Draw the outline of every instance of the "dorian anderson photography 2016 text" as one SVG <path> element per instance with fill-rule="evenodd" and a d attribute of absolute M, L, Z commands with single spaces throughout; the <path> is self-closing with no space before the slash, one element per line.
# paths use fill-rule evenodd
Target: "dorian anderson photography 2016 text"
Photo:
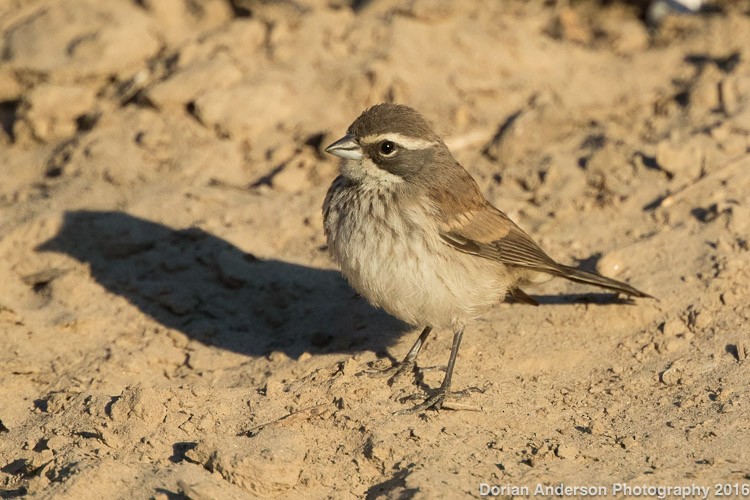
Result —
<path fill-rule="evenodd" d="M 655 498 L 659 499 L 674 498 L 685 499 L 689 498 L 706 499 L 712 494 L 716 497 L 750 497 L 750 483 L 740 484 L 727 484 L 701 485 L 695 484 L 673 485 L 656 485 L 617 483 L 592 485 L 572 485 L 561 483 L 557 484 L 515 485 L 510 484 L 494 485 L 479 483 L 479 496 L 495 497 L 500 496 L 541 496 L 548 497 L 552 496 L 563 497 L 610 497 L 608 496 Z"/>

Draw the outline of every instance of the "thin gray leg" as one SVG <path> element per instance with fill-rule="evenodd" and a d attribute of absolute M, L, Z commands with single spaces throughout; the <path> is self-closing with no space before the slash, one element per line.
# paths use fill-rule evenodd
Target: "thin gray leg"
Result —
<path fill-rule="evenodd" d="M 417 357 L 421 349 L 432 330 L 432 326 L 426 326 L 403 360 L 399 363 L 385 370 L 376 371 L 373 373 L 376 377 L 380 376 L 392 379 L 412 369 L 415 363 Z"/>
<path fill-rule="evenodd" d="M 446 396 L 449 392 L 451 384 L 453 371 L 464 330 L 464 326 L 460 326 L 454 333 L 452 347 L 445 375 L 442 384 L 435 394 L 426 399 L 424 402 L 411 409 L 398 412 L 400 414 L 416 413 L 429 408 L 438 410 L 441 408 Z"/>

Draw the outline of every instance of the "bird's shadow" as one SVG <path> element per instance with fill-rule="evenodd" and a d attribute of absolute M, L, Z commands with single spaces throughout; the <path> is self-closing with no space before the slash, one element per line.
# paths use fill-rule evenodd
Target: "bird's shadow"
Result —
<path fill-rule="evenodd" d="M 53 251 L 67 254 L 88 265 L 93 278 L 110 292 L 125 298 L 145 314 L 164 326 L 178 331 L 205 344 L 252 356 L 263 356 L 275 351 L 282 351 L 292 358 L 304 353 L 373 351 L 381 354 L 409 327 L 372 307 L 354 293 L 339 273 L 276 260 L 258 259 L 224 240 L 198 228 L 179 230 L 120 212 L 92 211 L 66 212 L 62 227 L 56 236 L 37 247 L 36 251 Z"/>

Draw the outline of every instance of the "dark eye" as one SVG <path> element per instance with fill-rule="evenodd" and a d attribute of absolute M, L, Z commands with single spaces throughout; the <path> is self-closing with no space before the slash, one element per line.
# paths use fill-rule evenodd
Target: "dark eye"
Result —
<path fill-rule="evenodd" d="M 384 156 L 390 156 L 395 152 L 397 147 L 395 143 L 387 140 L 380 143 L 379 149 L 380 153 Z"/>

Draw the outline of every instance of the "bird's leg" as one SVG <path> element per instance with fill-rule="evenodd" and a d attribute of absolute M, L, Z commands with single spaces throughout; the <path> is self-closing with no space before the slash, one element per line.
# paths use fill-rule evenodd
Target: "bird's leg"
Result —
<path fill-rule="evenodd" d="M 399 363 L 391 367 L 384 370 L 374 370 L 370 372 L 373 376 L 380 377 L 387 377 L 391 380 L 412 369 L 415 363 L 415 361 L 424 343 L 432 330 L 432 326 L 426 326 L 421 333 L 418 338 L 409 351 L 404 359 Z"/>
<path fill-rule="evenodd" d="M 455 329 L 450 356 L 443 381 L 441 385 L 437 391 L 423 402 L 413 408 L 399 412 L 397 414 L 407 414 L 419 412 L 430 408 L 438 410 L 441 408 L 450 389 L 453 371 L 464 330 L 463 324 Z"/>

